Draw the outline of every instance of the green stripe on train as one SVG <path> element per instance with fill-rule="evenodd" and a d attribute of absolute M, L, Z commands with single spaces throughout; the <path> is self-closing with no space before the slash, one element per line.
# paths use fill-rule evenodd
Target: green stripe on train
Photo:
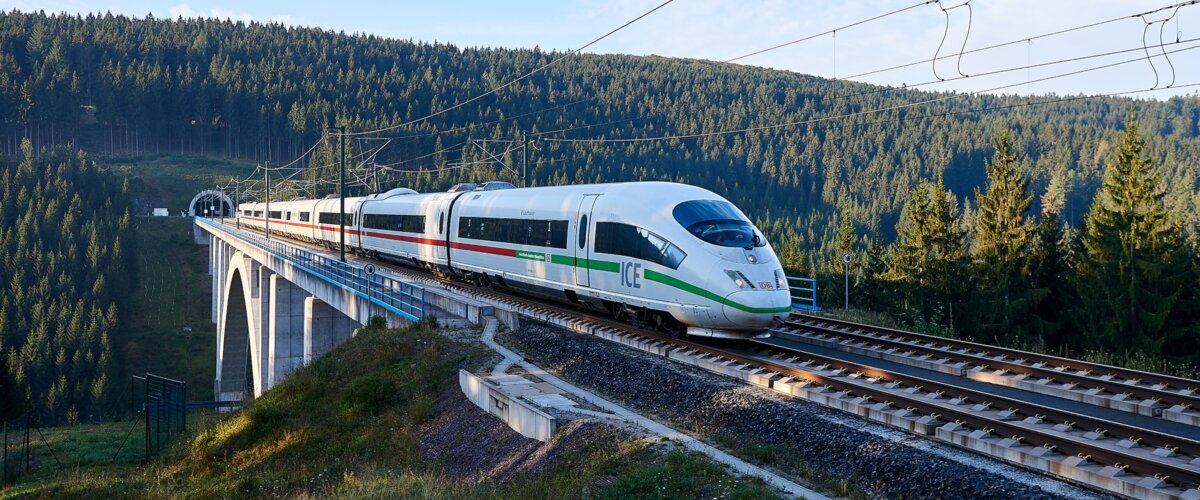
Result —
<path fill-rule="evenodd" d="M 616 262 L 604 261 L 598 260 L 578 259 L 568 256 L 552 254 L 550 262 L 555 264 L 579 267 L 583 267 L 600 271 L 617 273 L 620 269 L 620 264 Z"/>
<path fill-rule="evenodd" d="M 742 311 L 756 314 L 790 312 L 791 306 L 772 308 L 761 308 L 748 306 L 720 296 L 699 287 L 678 279 L 650 269 L 646 269 L 643 274 L 647 280 L 661 283 L 688 292 L 724 305 L 728 305 Z"/>
<path fill-rule="evenodd" d="M 662 273 L 649 269 L 644 269 L 644 277 L 648 280 L 664 284 L 707 299 L 717 303 L 726 305 L 745 312 L 757 314 L 790 312 L 792 308 L 788 306 L 773 308 L 761 308 L 748 306 L 720 296 L 702 288 Z M 596 270 L 616 273 L 620 272 L 620 264 L 616 262 L 598 260 L 578 259 L 568 256 L 552 254 L 550 262 L 555 264 L 579 267 L 585 267 Z"/>

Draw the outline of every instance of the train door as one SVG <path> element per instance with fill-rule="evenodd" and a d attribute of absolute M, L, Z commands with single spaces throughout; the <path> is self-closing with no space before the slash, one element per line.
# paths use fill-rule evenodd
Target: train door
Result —
<path fill-rule="evenodd" d="M 592 209 L 599 195 L 595 194 L 584 195 L 579 204 L 574 222 L 576 226 L 576 241 L 571 242 L 574 252 L 574 269 L 576 285 L 590 287 L 590 280 L 589 267 L 587 263 L 590 256 L 590 228 L 594 225 L 591 220 Z"/>

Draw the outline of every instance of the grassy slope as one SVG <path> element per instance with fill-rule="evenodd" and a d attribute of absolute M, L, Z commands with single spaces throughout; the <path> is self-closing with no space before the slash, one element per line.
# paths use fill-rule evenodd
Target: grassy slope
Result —
<path fill-rule="evenodd" d="M 139 282 L 134 294 L 133 317 L 129 330 L 119 334 L 117 348 L 122 354 L 124 371 L 120 387 L 127 393 L 130 375 L 148 372 L 188 382 L 188 398 L 192 400 L 211 400 L 215 358 L 215 326 L 211 321 L 211 279 L 207 274 L 207 247 L 194 244 L 191 239 L 192 223 L 188 218 L 136 218 L 139 252 Z M 193 329 L 191 336 L 190 357 L 187 353 L 188 342 L 182 331 L 184 323 L 185 299 L 188 319 Z"/>
<path fill-rule="evenodd" d="M 52 463 L 41 451 L 38 470 L 25 481 L 2 493 L 7 496 L 112 498 L 184 496 L 189 497 L 291 496 L 529 498 L 580 496 L 585 491 L 595 497 L 729 497 L 758 498 L 775 496 L 761 481 L 734 478 L 704 456 L 666 451 L 642 441 L 630 441 L 613 432 L 612 438 L 575 450 L 538 476 L 522 475 L 503 486 L 486 480 L 474 485 L 451 481 L 434 465 L 421 460 L 421 435 L 437 417 L 437 397 L 457 397 L 456 368 L 480 355 L 444 338 L 426 326 L 399 330 L 368 329 L 309 366 L 302 369 L 248 407 L 180 442 L 162 457 L 142 468 L 127 458 L 114 465 L 102 465 L 103 455 L 111 452 L 127 428 L 117 424 L 47 430 L 50 441 L 65 448 L 70 440 L 87 439 L 95 450 L 86 453 L 59 450 L 67 469 L 57 475 L 47 472 Z"/>
<path fill-rule="evenodd" d="M 140 157 L 134 160 L 100 159 L 106 169 L 115 175 L 128 178 L 137 204 L 134 214 L 146 214 L 154 207 L 167 207 L 173 216 L 187 209 L 187 205 L 198 192 L 228 182 L 232 177 L 244 178 L 254 170 L 253 163 L 210 157 L 159 156 L 155 157 Z M 228 193 L 231 199 L 235 197 L 235 193 Z"/>

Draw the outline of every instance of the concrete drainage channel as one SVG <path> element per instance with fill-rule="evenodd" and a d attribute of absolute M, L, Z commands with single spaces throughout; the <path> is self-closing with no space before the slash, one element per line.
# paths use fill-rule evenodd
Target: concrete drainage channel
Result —
<path fill-rule="evenodd" d="M 703 453 L 738 473 L 757 477 L 790 495 L 812 499 L 827 499 L 824 495 L 799 485 L 765 469 L 746 462 L 674 429 L 632 411 L 564 381 L 521 358 L 517 353 L 496 343 L 494 336 L 498 323 L 497 319 L 487 318 L 481 341 L 504 358 L 488 376 L 483 377 L 460 371 L 460 384 L 466 396 L 478 406 L 502 419 L 513 429 L 525 436 L 545 441 L 553 435 L 557 419 L 534 407 L 540 406 L 588 417 L 637 425 L 649 433 L 678 443 L 690 450 Z M 514 365 L 543 381 L 538 383 L 517 375 L 508 374 L 508 369 Z M 564 392 L 602 409 L 598 411 L 578 407 L 573 400 L 563 397 Z"/>

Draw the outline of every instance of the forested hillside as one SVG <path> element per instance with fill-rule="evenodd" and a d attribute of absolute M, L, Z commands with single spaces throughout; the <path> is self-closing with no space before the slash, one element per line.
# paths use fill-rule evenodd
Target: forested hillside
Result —
<path fill-rule="evenodd" d="M 285 26 L 210 20 L 131 19 L 117 16 L 56 16 L 0 12 L 0 152 L 17 154 L 22 137 L 39 146 L 73 141 L 100 155 L 169 154 L 223 156 L 281 165 L 300 157 L 317 197 L 331 192 L 337 144 L 328 134 L 338 126 L 352 133 L 388 129 L 348 138 L 352 182 L 371 182 L 373 172 L 382 172 L 382 188 L 441 189 L 459 181 L 516 180 L 527 153 L 530 185 L 663 179 L 698 184 L 731 199 L 763 227 L 791 272 L 822 278 L 822 290 L 841 297 L 841 252 L 854 252 L 855 304 L 892 313 L 907 326 L 964 333 L 986 341 L 1167 355 L 1195 362 L 1198 330 L 1195 326 L 1198 181 L 1200 177 L 1200 97 L 1153 101 L 1106 97 L 1059 101 L 1045 97 L 939 94 L 823 79 L 801 74 L 698 60 L 587 54 L 569 57 L 492 95 L 449 109 L 562 56 L 537 50 L 473 49 Z M 648 138 L 755 128 L 749 132 L 633 142 L 562 142 L 566 139 Z M 528 148 L 505 148 L 509 141 L 531 140 Z"/>
<path fill-rule="evenodd" d="M 59 147 L 36 158 L 30 141 L 22 142 L 20 162 L 0 162 L 0 284 L 0 352 L 13 379 L 3 390 L 19 392 L 10 402 L 28 402 L 33 413 L 46 423 L 91 419 L 107 415 L 112 409 L 112 392 L 120 385 L 112 341 L 115 330 L 126 323 L 136 264 L 132 221 L 128 206 L 127 186 L 111 175 L 98 171 L 85 155 Z M 10 418 L 13 408 L 6 408 L 2 414 Z"/>
<path fill-rule="evenodd" d="M 397 137 L 374 158 L 379 165 L 406 161 L 393 169 L 433 173 L 393 173 L 390 181 L 421 189 L 443 188 L 459 180 L 511 179 L 520 171 L 521 151 L 511 151 L 500 158 L 512 171 L 491 164 L 445 171 L 447 164 L 486 157 L 482 148 L 458 148 L 465 139 L 531 139 L 529 181 L 536 184 L 659 179 L 683 181 L 707 187 L 734 200 L 779 238 L 792 232 L 786 244 L 815 249 L 834 236 L 830 221 L 845 212 L 860 231 L 889 238 L 910 187 L 940 174 L 957 197 L 968 198 L 985 179 L 983 164 L 999 131 L 1009 131 L 1036 198 L 1054 178 L 1063 186 L 1067 220 L 1077 222 L 1088 207 L 1126 113 L 1135 108 L 1147 133 L 1149 154 L 1163 166 L 1170 207 L 1194 215 L 1195 180 L 1200 177 L 1199 102 L 1194 97 L 1154 103 L 1108 98 L 972 113 L 968 110 L 1015 105 L 1025 97 L 962 96 L 886 113 L 700 139 L 607 144 L 550 142 L 562 138 L 619 138 L 685 134 L 795 122 L 949 96 L 827 80 L 800 74 L 711 62 L 650 57 L 584 55 L 569 58 L 498 93 L 424 122 L 349 141 L 352 155 L 382 143 L 373 137 Z M 36 146 L 73 139 L 95 154 L 157 153 L 223 155 L 281 164 L 295 159 L 338 124 L 358 132 L 406 122 L 466 100 L 562 55 L 529 50 L 471 49 L 302 28 L 210 20 L 138 20 L 117 16 L 51 16 L 0 12 L 0 151 L 14 152 L 20 137 L 33 137 Z M 333 148 L 322 148 L 314 162 L 332 164 Z"/>

